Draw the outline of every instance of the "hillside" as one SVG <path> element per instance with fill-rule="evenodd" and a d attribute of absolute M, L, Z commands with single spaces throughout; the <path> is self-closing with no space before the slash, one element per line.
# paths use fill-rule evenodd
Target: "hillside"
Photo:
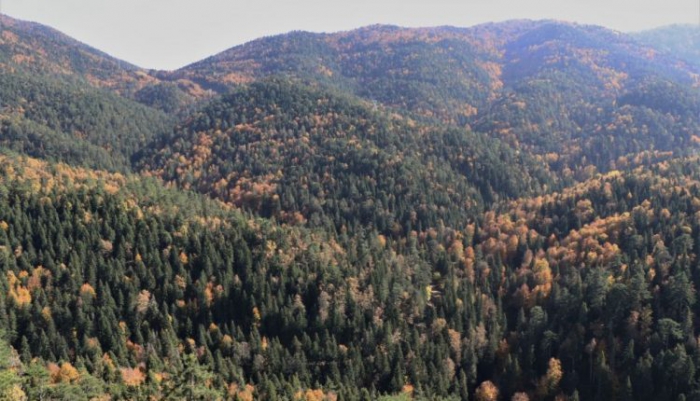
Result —
<path fill-rule="evenodd" d="M 160 111 L 145 106 L 102 89 L 94 88 L 79 82 L 70 83 L 63 80 L 23 73 L 5 74 L 0 82 L 0 140 L 2 146 L 34 156 L 66 162 L 76 165 L 82 165 L 122 171 L 130 169 L 130 156 L 155 136 L 172 128 L 173 118 Z"/>
<path fill-rule="evenodd" d="M 262 290 L 258 284 L 285 273 L 278 269 L 296 265 L 302 259 L 307 268 L 287 272 L 303 294 L 312 288 L 302 283 L 314 271 L 329 269 L 338 254 L 335 248 L 313 245 L 322 238 L 317 234 L 280 228 L 263 221 L 250 219 L 221 205 L 191 194 L 167 190 L 153 180 L 51 164 L 23 157 L 0 155 L 0 264 L 3 274 L 1 300 L 3 329 L 25 365 L 21 367 L 23 387 L 31 400 L 41 397 L 91 399 L 108 395 L 118 399 L 142 399 L 150 392 L 184 400 L 192 390 L 213 398 L 234 390 L 237 382 L 246 392 L 243 366 L 251 361 L 251 344 L 257 356 L 261 351 L 256 299 L 269 299 L 270 289 Z M 205 339 L 213 346 L 209 355 L 221 363 L 215 382 L 202 383 L 195 391 L 188 386 L 192 368 L 197 367 L 199 380 L 210 376 L 213 360 L 200 365 L 193 356 L 202 345 L 179 340 L 189 338 Z M 272 322 L 281 311 L 265 307 L 262 317 Z M 234 311 L 227 307 L 230 302 L 249 306 Z M 223 361 L 236 355 L 237 364 Z"/>
<path fill-rule="evenodd" d="M 186 189 L 193 189 L 268 217 L 273 216 L 284 221 L 347 229 L 359 223 L 362 227 L 374 227 L 383 233 L 402 236 L 416 229 L 420 231 L 442 224 L 462 224 L 473 214 L 492 202 L 539 192 L 556 181 L 543 164 L 486 136 L 463 130 L 423 125 L 405 117 L 373 110 L 371 105 L 352 98 L 312 89 L 280 80 L 273 80 L 253 84 L 212 103 L 170 134 L 164 136 L 144 150 L 140 163 L 140 168 Z"/>
<path fill-rule="evenodd" d="M 591 165 L 602 170 L 613 169 L 619 158 L 645 150 L 679 150 L 688 146 L 697 127 L 697 116 L 694 112 L 698 99 L 697 92 L 688 88 L 698 84 L 698 75 L 678 60 L 659 55 L 650 48 L 642 47 L 625 35 L 598 27 L 586 27 L 556 23 L 544 23 L 519 36 L 505 46 L 503 77 L 505 90 L 474 123 L 475 130 L 491 132 L 518 147 L 524 146 L 539 154 L 555 153 L 552 167 L 575 169 Z M 670 101 L 669 97 L 677 97 L 685 101 Z"/>
<path fill-rule="evenodd" d="M 696 70 L 700 70 L 700 28 L 696 25 L 673 25 L 632 34 L 636 39 L 653 47 L 664 53 L 672 54 L 692 65 Z"/>
<path fill-rule="evenodd" d="M 38 157 L 115 171 L 126 171 L 130 169 L 130 156 L 155 136 L 171 129 L 175 119 L 163 111 L 174 112 L 190 101 L 167 89 L 177 83 L 160 82 L 143 70 L 113 58 L 45 26 L 13 19 L 3 15 L 0 19 L 0 143 L 4 147 Z"/>

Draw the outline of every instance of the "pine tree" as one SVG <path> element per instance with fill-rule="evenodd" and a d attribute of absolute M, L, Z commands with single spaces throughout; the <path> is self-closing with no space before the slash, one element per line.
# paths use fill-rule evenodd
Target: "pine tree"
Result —
<path fill-rule="evenodd" d="M 187 354 L 183 356 L 182 368 L 178 371 L 171 372 L 173 377 L 166 383 L 163 396 L 163 400 L 180 400 L 184 399 L 191 400 L 218 400 L 223 398 L 221 391 L 213 386 L 214 375 L 205 367 L 199 364 L 194 354 Z"/>

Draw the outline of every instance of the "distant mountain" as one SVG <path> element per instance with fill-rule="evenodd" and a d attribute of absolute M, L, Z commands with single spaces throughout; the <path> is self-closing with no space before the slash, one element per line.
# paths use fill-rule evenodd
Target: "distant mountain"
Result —
<path fill-rule="evenodd" d="M 308 85 L 332 88 L 337 91 L 348 92 L 380 105 L 422 119 L 460 126 L 495 135 L 518 149 L 525 148 L 539 155 L 558 154 L 549 158 L 552 168 L 576 170 L 589 165 L 604 170 L 613 167 L 619 158 L 648 149 L 676 150 L 688 146 L 697 121 L 684 110 L 656 109 L 649 103 L 640 105 L 631 100 L 651 91 L 677 90 L 693 104 L 696 95 L 685 89 L 700 82 L 696 70 L 671 54 L 661 53 L 627 35 L 600 27 L 553 21 L 513 21 L 470 28 L 402 28 L 390 26 L 373 26 L 347 32 L 328 34 L 297 32 L 258 40 L 229 50 L 174 72 L 172 77 L 192 80 L 207 88 L 221 92 L 270 76 L 282 76 Z M 614 140 L 631 132 L 642 132 L 632 141 Z"/>
<path fill-rule="evenodd" d="M 11 74 L 22 72 L 36 76 L 50 76 L 55 79 L 84 81 L 95 87 L 108 89 L 118 94 L 167 111 L 173 111 L 180 107 L 205 94 L 198 86 L 189 81 L 164 82 L 155 77 L 151 72 L 115 58 L 65 35 L 58 31 L 40 24 L 18 20 L 4 15 L 0 15 L 0 74 Z"/>
<path fill-rule="evenodd" d="M 682 60 L 683 60 L 694 66 L 697 71 L 700 71 L 700 26 L 696 25 L 671 25 L 637 33 L 631 35 L 641 42 L 651 46 L 663 53 L 671 54 Z"/>
<path fill-rule="evenodd" d="M 141 86 L 152 80 L 137 67 L 112 57 L 65 35 L 58 31 L 40 24 L 13 19 L 5 15 L 0 15 L 0 67 L 4 73 L 20 70 L 35 74 L 48 75 L 77 76 L 83 78 L 96 86 L 120 89 L 125 89 L 129 86 Z"/>
<path fill-rule="evenodd" d="M 482 25 L 471 28 L 403 28 L 379 25 L 342 33 L 320 34 L 297 32 L 258 40 L 233 48 L 177 71 L 174 76 L 189 78 L 209 88 L 220 90 L 271 75 L 280 75 L 347 90 L 368 99 L 428 116 L 451 117 L 457 121 L 467 122 L 485 105 L 504 91 L 541 72 L 575 67 L 581 70 L 570 71 L 585 76 L 591 88 L 604 91 L 637 79 L 649 71 L 687 82 L 693 79 L 684 68 L 652 54 L 650 48 L 642 46 L 628 36 L 599 27 L 548 21 L 512 21 L 503 23 Z M 626 74 L 624 80 L 618 74 Z"/>
<path fill-rule="evenodd" d="M 229 50 L 176 71 L 174 76 L 193 80 L 205 87 L 219 91 L 269 76 L 280 75 L 314 85 L 322 85 L 353 93 L 371 101 L 411 111 L 420 115 L 447 118 L 467 117 L 473 114 L 476 107 L 485 102 L 498 82 L 497 72 L 489 62 L 496 58 L 495 50 L 484 45 L 468 30 L 452 28 L 420 29 L 409 29 L 390 26 L 373 26 L 353 31 L 335 34 L 316 34 L 301 32 L 261 39 Z"/>

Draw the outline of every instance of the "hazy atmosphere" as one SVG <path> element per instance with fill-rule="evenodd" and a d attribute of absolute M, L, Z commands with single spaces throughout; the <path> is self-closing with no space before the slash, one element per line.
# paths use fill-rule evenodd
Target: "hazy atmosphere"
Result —
<path fill-rule="evenodd" d="M 377 23 L 416 27 L 444 25 L 469 26 L 485 22 L 522 18 L 535 19 L 556 19 L 601 25 L 623 31 L 635 31 L 676 23 L 698 23 L 700 8 L 697 0 L 624 0 L 616 1 L 594 0 L 585 2 L 574 0 L 476 0 L 456 2 L 452 0 L 419 1 L 413 0 L 361 0 L 350 2 L 319 0 L 282 1 L 277 0 L 241 1 L 202 0 L 197 2 L 180 0 L 134 0 L 112 1 L 78 0 L 2 0 L 2 12 L 13 17 L 42 23 L 56 28 L 84 42 L 125 60 L 146 68 L 175 69 L 225 49 L 260 37 L 296 30 L 304 30 L 317 32 L 346 30 Z"/>

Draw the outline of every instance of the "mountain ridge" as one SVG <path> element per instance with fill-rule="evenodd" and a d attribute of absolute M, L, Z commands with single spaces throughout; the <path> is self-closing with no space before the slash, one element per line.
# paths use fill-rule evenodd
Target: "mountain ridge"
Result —
<path fill-rule="evenodd" d="M 529 62 L 536 66 L 561 53 L 569 58 L 564 62 L 590 62 L 587 73 L 599 75 L 601 80 L 609 80 L 613 86 L 619 84 L 615 79 L 618 68 L 632 80 L 650 72 L 670 79 L 698 85 L 698 73 L 679 61 L 668 56 L 660 57 L 650 48 L 619 32 L 600 27 L 544 20 L 538 21 L 519 20 L 510 22 L 480 25 L 470 28 L 405 28 L 383 25 L 373 26 L 337 33 L 321 33 L 297 32 L 260 39 L 227 50 L 173 72 L 173 77 L 190 79 L 206 87 L 222 93 L 236 86 L 269 76 L 282 75 L 310 84 L 319 84 L 351 92 L 370 101 L 377 101 L 387 106 L 452 123 L 465 124 L 473 121 L 472 116 L 507 89 L 519 84 L 523 77 L 523 67 L 513 63 L 521 58 L 509 48 L 525 50 L 529 46 L 540 46 L 543 59 Z M 556 30 L 572 37 L 559 39 L 574 46 L 557 48 Z M 529 44 L 513 41 L 529 32 L 532 38 L 541 42 Z M 531 35 L 538 30 L 544 33 L 539 38 Z"/>
<path fill-rule="evenodd" d="M 196 84 L 184 81 L 162 82 L 150 71 L 116 58 L 107 53 L 73 38 L 53 28 L 34 22 L 18 20 L 5 15 L 0 15 L 0 67 L 6 74 L 21 71 L 57 78 L 81 81 L 98 88 L 106 89 L 128 98 L 137 100 L 148 105 L 157 104 L 156 100 L 148 98 L 149 90 L 171 86 L 178 91 L 170 95 L 182 97 L 179 102 L 186 105 L 206 95 Z"/>

